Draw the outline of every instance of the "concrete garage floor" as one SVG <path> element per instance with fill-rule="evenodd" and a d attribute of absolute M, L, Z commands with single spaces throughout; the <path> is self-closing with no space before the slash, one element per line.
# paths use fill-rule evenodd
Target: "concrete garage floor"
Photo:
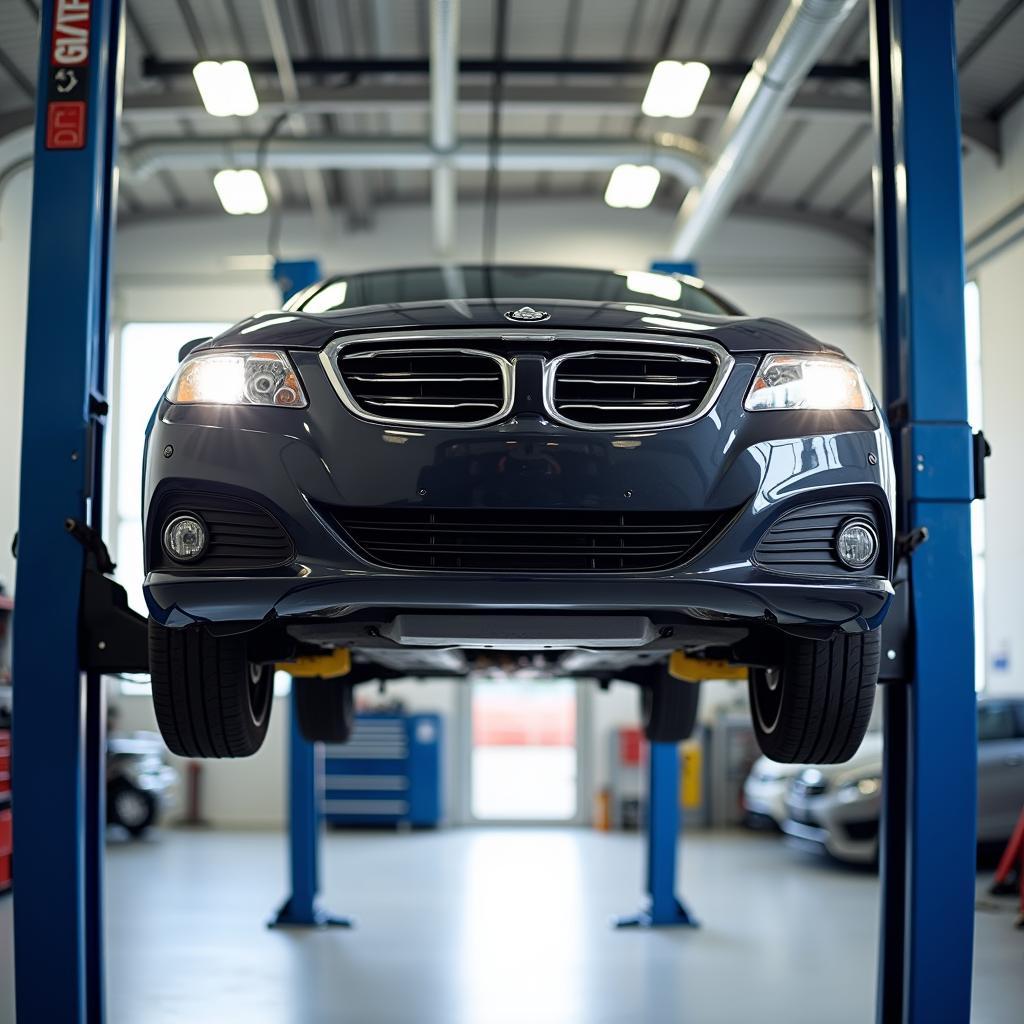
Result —
<path fill-rule="evenodd" d="M 284 842 L 277 834 L 167 831 L 139 844 L 113 844 L 108 859 L 109 1019 L 113 1024 L 180 1022 L 275 1024 L 351 1021 L 357 1024 L 634 1024 L 638 1022 L 866 1022 L 872 1020 L 877 920 L 877 879 L 790 850 L 775 837 L 736 833 L 691 833 L 683 849 L 686 893 L 703 928 L 618 932 L 607 927 L 610 916 L 635 909 L 643 852 L 638 837 L 571 829 L 531 830 L 458 829 L 435 833 L 335 833 L 327 837 L 324 886 L 329 907 L 358 917 L 358 930 L 311 933 L 265 929 L 265 920 L 283 894 Z M 983 1024 L 1019 1023 L 1024 997 L 1024 933 L 1012 930 L 1013 901 L 979 899 L 974 1020 Z M 0 1021 L 11 1021 L 11 898 L 0 901 Z"/>

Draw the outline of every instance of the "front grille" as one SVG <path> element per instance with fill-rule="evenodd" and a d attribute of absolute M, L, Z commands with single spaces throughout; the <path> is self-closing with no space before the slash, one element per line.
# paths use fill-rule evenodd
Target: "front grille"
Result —
<path fill-rule="evenodd" d="M 878 838 L 880 822 L 878 818 L 874 818 L 864 821 L 843 823 L 842 827 L 850 840 L 857 841 L 870 841 Z"/>
<path fill-rule="evenodd" d="M 150 514 L 152 565 L 153 569 L 231 569 L 272 567 L 292 561 L 293 545 L 286 531 L 270 513 L 255 503 L 233 497 L 197 492 L 176 491 L 165 495 L 161 500 L 156 514 Z M 164 526 L 172 517 L 183 512 L 197 514 L 207 526 L 209 540 L 206 553 L 196 562 L 183 565 L 170 559 L 163 549 L 161 537 Z"/>
<path fill-rule="evenodd" d="M 817 505 L 798 508 L 785 514 L 768 530 L 755 549 L 755 560 L 764 567 L 790 573 L 835 576 L 870 575 L 878 572 L 886 557 L 878 507 L 869 499 L 824 502 Z M 866 520 L 872 525 L 879 542 L 879 552 L 874 564 L 858 570 L 849 569 L 836 555 L 835 538 L 840 526 L 849 519 Z"/>
<path fill-rule="evenodd" d="M 711 539 L 729 516 L 717 513 L 641 512 L 608 512 L 588 510 L 460 510 L 409 508 L 335 509 L 334 519 L 355 548 L 369 561 L 394 568 L 515 572 L 621 572 L 666 569 L 683 563 Z"/>
<path fill-rule="evenodd" d="M 357 411 L 378 419 L 400 423 L 473 425 L 495 419 L 506 406 L 508 389 L 503 361 L 488 353 L 468 350 L 395 350 L 343 351 L 338 358 L 338 368 L 344 386 Z"/>
<path fill-rule="evenodd" d="M 822 795 L 828 791 L 828 785 L 827 781 L 817 781 L 811 782 L 798 778 L 792 783 L 792 792 L 794 796 L 809 797 L 818 796 Z"/>
<path fill-rule="evenodd" d="M 698 412 L 714 383 L 718 369 L 717 356 L 692 347 L 686 352 L 660 352 L 596 351 L 572 354 L 555 361 L 551 369 L 552 380 L 549 399 L 554 413 L 567 423 L 599 428 L 663 425 L 685 420 Z"/>

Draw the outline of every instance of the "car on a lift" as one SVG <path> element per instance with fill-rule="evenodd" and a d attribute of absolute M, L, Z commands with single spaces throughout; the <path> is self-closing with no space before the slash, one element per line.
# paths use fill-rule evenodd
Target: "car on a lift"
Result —
<path fill-rule="evenodd" d="M 854 758 L 848 764 L 805 768 L 793 779 L 785 799 L 786 813 L 781 830 L 799 845 L 826 852 L 839 861 L 866 866 L 877 862 L 882 795 L 883 746 L 881 732 L 869 732 Z M 1024 699 L 987 698 L 978 701 L 978 802 L 977 835 L 979 843 L 1005 842 L 1011 835 L 1024 805 Z"/>
<path fill-rule="evenodd" d="M 274 666 L 301 656 L 352 669 L 340 679 L 297 678 L 299 722 L 310 740 L 343 740 L 351 724 L 353 684 L 392 676 L 463 675 L 483 666 L 528 664 L 558 675 L 637 683 L 648 739 L 674 742 L 693 728 L 698 688 L 676 677 L 714 674 L 707 661 L 747 667 L 754 726 L 761 750 L 778 762 L 843 762 L 857 749 L 868 723 L 879 669 L 879 627 L 892 597 L 894 475 L 888 427 L 860 371 L 840 350 L 778 320 L 746 316 L 695 278 L 685 275 L 495 264 L 388 270 L 331 278 L 298 294 L 281 310 L 253 315 L 217 337 L 189 344 L 149 424 L 144 471 L 145 592 L 150 612 L 150 661 L 157 720 L 170 750 L 186 756 L 245 756 L 260 748 L 268 726 Z"/>

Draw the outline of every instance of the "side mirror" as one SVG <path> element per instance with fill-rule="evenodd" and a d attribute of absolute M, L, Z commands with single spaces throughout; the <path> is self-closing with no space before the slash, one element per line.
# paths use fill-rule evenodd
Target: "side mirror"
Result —
<path fill-rule="evenodd" d="M 206 341 L 211 340 L 212 336 L 208 336 L 195 339 L 185 343 L 179 350 L 178 355 L 179 363 L 185 359 L 192 351 L 202 343 Z"/>

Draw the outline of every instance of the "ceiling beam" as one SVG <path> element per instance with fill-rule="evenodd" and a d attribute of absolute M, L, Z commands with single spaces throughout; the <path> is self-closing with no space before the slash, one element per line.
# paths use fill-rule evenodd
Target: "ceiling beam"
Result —
<path fill-rule="evenodd" d="M 430 101 L 420 83 L 362 83 L 339 87 L 302 87 L 294 104 L 288 102 L 279 89 L 259 87 L 261 112 L 270 116 L 294 110 L 305 115 L 340 113 L 427 113 Z M 572 83 L 549 85 L 509 82 L 503 93 L 503 113 L 511 116 L 559 113 L 628 115 L 637 112 L 646 86 L 627 87 Z M 871 114 L 869 97 L 798 93 L 787 110 L 786 117 L 815 118 L 870 124 Z M 194 90 L 125 97 L 124 115 L 125 119 L 175 119 L 185 116 L 204 115 L 202 103 Z M 966 115 L 961 119 L 965 144 L 1001 156 L 1000 127 L 995 119 Z M 490 86 L 462 83 L 459 94 L 459 113 L 483 115 L 490 109 Z M 735 90 L 711 82 L 700 102 L 699 113 L 725 114 L 733 102 Z"/>
<path fill-rule="evenodd" d="M 514 59 L 502 61 L 500 70 L 508 76 L 548 74 L 569 77 L 638 75 L 648 80 L 652 69 L 651 60 L 628 60 L 613 58 L 564 60 L 556 59 Z M 381 75 L 428 75 L 430 61 L 419 58 L 372 58 L 318 57 L 297 59 L 293 62 L 296 75 L 340 75 L 357 77 L 368 74 Z M 808 77 L 836 81 L 849 80 L 867 82 L 869 77 L 867 60 L 847 63 L 819 63 L 809 71 Z M 188 78 L 192 76 L 195 59 L 169 60 L 147 56 L 142 63 L 143 76 L 154 78 Z M 748 60 L 705 61 L 714 77 L 742 78 L 752 69 Z M 464 58 L 459 61 L 459 75 L 493 75 L 497 62 L 487 58 Z M 275 74 L 273 58 L 255 58 L 247 62 L 253 74 Z M 211 59 L 223 61 L 240 58 L 236 55 L 221 55 Z M 675 57 L 682 61 L 701 58 Z"/>
<path fill-rule="evenodd" d="M 691 140 L 671 138 L 662 142 L 576 138 L 503 138 L 499 159 L 500 169 L 510 171 L 609 172 L 621 162 L 648 163 L 677 179 L 685 189 L 702 180 L 706 162 L 686 144 Z M 443 156 L 433 151 L 422 137 L 349 137 L 341 143 L 335 136 L 278 139 L 262 153 L 264 168 L 376 169 L 432 170 Z M 176 137 L 148 138 L 120 151 L 120 165 L 125 175 L 143 177 L 162 167 L 197 170 L 255 166 L 261 139 L 257 137 L 205 137 L 201 139 Z M 459 170 L 484 171 L 490 163 L 487 139 L 465 139 L 445 155 Z"/>
<path fill-rule="evenodd" d="M 294 104 L 287 101 L 279 88 L 259 88 L 261 113 L 270 117 L 293 112 L 305 115 L 356 113 L 427 113 L 430 100 L 420 84 L 396 83 L 359 83 L 345 88 L 309 87 L 301 89 Z M 620 87 L 570 84 L 559 86 L 507 82 L 503 99 L 503 115 L 568 113 L 585 114 L 631 114 L 637 110 L 644 90 L 641 86 L 634 91 Z M 122 115 L 127 123 L 140 122 L 150 125 L 158 121 L 176 122 L 185 117 L 207 117 L 196 90 L 126 96 Z M 787 111 L 788 118 L 840 120 L 855 125 L 870 125 L 871 113 L 868 98 L 806 94 L 796 96 Z M 964 115 L 961 121 L 965 145 L 986 151 L 997 158 L 1002 155 L 999 123 L 991 118 Z M 481 115 L 489 111 L 489 86 L 475 84 L 460 85 L 459 113 Z M 709 87 L 701 101 L 700 113 L 726 113 L 733 99 L 733 91 Z M 27 107 L 0 114 L 0 139 L 10 133 L 33 123 L 33 110 Z"/>

